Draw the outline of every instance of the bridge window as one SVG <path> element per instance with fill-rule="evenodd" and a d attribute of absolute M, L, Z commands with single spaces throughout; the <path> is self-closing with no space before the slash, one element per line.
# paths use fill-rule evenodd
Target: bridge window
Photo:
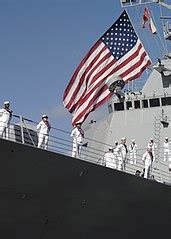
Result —
<path fill-rule="evenodd" d="M 134 101 L 134 107 L 135 109 L 139 109 L 140 107 L 140 102 L 141 101 L 138 100 Z"/>
<path fill-rule="evenodd" d="M 114 107 L 115 111 L 120 111 L 124 110 L 124 103 L 122 102 L 118 103 L 114 103 Z"/>
<path fill-rule="evenodd" d="M 161 97 L 162 106 L 171 105 L 171 97 L 163 97 L 162 99 Z"/>
<path fill-rule="evenodd" d="M 151 107 L 155 107 L 160 106 L 160 102 L 159 98 L 154 98 L 149 100 L 150 106 Z"/>
<path fill-rule="evenodd" d="M 144 108 L 148 108 L 148 101 L 149 100 L 145 99 L 143 100 L 142 101 L 142 107 Z"/>
<path fill-rule="evenodd" d="M 129 108 L 132 108 L 132 102 L 131 101 L 127 101 L 126 104 L 126 109 L 129 110 Z"/>

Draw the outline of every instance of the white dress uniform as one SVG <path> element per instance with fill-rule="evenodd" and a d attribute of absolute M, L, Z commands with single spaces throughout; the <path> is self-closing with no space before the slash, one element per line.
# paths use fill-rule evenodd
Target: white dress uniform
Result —
<path fill-rule="evenodd" d="M 111 168 L 116 169 L 116 163 L 115 158 L 113 152 L 111 152 L 110 150 L 104 154 L 104 158 L 105 166 Z"/>
<path fill-rule="evenodd" d="M 37 130 L 39 131 L 38 136 L 38 148 L 42 148 L 41 147 L 45 149 L 47 149 L 48 145 L 49 136 L 49 132 L 51 127 L 48 121 L 44 122 L 42 119 L 42 122 L 41 120 L 37 126 Z M 44 148 L 43 146 L 44 144 Z"/>
<path fill-rule="evenodd" d="M 136 160 L 137 152 L 138 148 L 136 143 L 133 143 L 136 141 L 132 141 L 132 142 L 129 146 L 129 152 L 130 160 L 130 164 L 136 164 Z"/>
<path fill-rule="evenodd" d="M 169 154 L 171 154 L 170 150 L 171 152 L 170 148 L 170 144 L 168 140 L 168 138 L 165 138 L 163 145 L 164 151 L 164 156 L 163 160 L 164 162 L 167 161 L 171 161 L 171 157 L 170 159 L 171 155 Z"/>
<path fill-rule="evenodd" d="M 73 137 L 73 146 L 72 153 L 72 157 L 79 157 L 81 153 L 81 146 L 83 142 L 84 134 L 83 130 L 80 128 L 74 127 L 72 131 L 70 136 Z"/>
<path fill-rule="evenodd" d="M 8 139 L 9 137 L 9 126 L 12 114 L 12 111 L 8 109 L 4 108 L 3 108 L 1 109 L 0 110 L 0 137 L 2 137 Z"/>
<path fill-rule="evenodd" d="M 118 145 L 118 170 L 120 170 L 124 171 L 125 169 L 126 160 L 127 152 L 126 145 L 125 145 L 121 143 L 121 144 Z"/>
<path fill-rule="evenodd" d="M 143 155 L 142 159 L 144 162 L 144 167 L 145 169 L 144 174 L 144 178 L 150 178 L 152 169 L 153 156 L 152 152 L 149 152 L 151 151 L 147 149 L 147 150 Z"/>

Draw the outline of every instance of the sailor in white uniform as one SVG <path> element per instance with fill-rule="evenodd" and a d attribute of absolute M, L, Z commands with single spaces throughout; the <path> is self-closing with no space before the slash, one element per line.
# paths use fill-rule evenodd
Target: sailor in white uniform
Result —
<path fill-rule="evenodd" d="M 111 168 L 116 169 L 116 163 L 115 158 L 113 152 L 113 148 L 111 147 L 109 147 L 109 150 L 104 154 L 104 158 L 105 166 Z"/>
<path fill-rule="evenodd" d="M 157 148 L 157 146 L 153 139 L 154 138 L 151 138 L 147 146 L 148 149 L 149 147 L 152 148 L 153 160 L 154 162 L 155 160 L 155 152 Z"/>
<path fill-rule="evenodd" d="M 143 155 L 142 159 L 144 162 L 144 170 L 145 168 L 144 174 L 144 178 L 149 178 L 149 180 L 151 176 L 152 166 L 153 159 L 152 148 L 150 147 L 148 147 L 147 150 Z"/>
<path fill-rule="evenodd" d="M 1 109 L 0 110 L 0 137 L 2 137 L 8 139 L 9 137 L 9 127 L 12 116 L 12 112 L 9 107 L 10 107 L 10 103 L 9 101 L 5 101 L 4 103 L 4 107 Z"/>
<path fill-rule="evenodd" d="M 137 152 L 138 149 L 137 144 L 136 145 L 134 138 L 131 142 L 131 144 L 129 146 L 129 152 L 130 160 L 130 164 L 136 164 L 136 160 Z"/>
<path fill-rule="evenodd" d="M 166 136 L 163 144 L 164 154 L 163 162 L 164 160 L 164 162 L 167 161 L 171 161 L 171 157 L 170 159 L 171 156 L 170 153 L 171 155 L 170 143 L 169 142 L 169 138 L 167 137 Z"/>
<path fill-rule="evenodd" d="M 39 133 L 38 134 L 38 148 L 42 148 L 47 149 L 48 147 L 49 134 L 51 127 L 51 126 L 48 120 L 48 116 L 47 115 L 43 115 L 42 118 L 42 119 L 37 126 L 37 129 Z"/>
<path fill-rule="evenodd" d="M 71 133 L 71 137 L 73 137 L 73 142 L 72 157 L 80 157 L 82 144 L 83 144 L 84 132 L 81 127 L 81 123 L 76 123 Z"/>
<path fill-rule="evenodd" d="M 128 151 L 126 143 L 126 139 L 124 136 L 122 139 L 121 137 L 121 142 L 118 146 L 118 170 L 120 170 L 124 171 L 125 169 L 125 167 L 127 159 L 127 155 Z"/>

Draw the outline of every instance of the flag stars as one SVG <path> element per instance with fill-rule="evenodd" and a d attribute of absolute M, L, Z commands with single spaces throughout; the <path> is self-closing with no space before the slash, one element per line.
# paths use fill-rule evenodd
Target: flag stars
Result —
<path fill-rule="evenodd" d="M 129 20 L 126 13 L 124 18 L 122 14 L 122 18 L 118 19 L 119 20 L 115 23 L 113 25 L 101 39 L 102 39 L 103 43 L 107 46 L 108 50 L 112 53 L 115 58 L 115 59 L 119 59 L 123 56 L 135 45 L 137 40 L 137 36 Z"/>

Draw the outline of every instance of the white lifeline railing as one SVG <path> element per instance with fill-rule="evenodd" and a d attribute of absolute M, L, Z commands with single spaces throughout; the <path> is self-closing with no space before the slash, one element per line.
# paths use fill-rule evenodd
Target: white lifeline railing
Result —
<path fill-rule="evenodd" d="M 2 129 L 3 125 L 0 121 L 0 137 L 3 137 L 5 139 L 17 142 L 28 145 L 33 147 L 37 147 L 38 143 L 38 133 L 36 127 L 38 123 L 31 120 L 25 118 L 21 116 L 13 115 L 12 119 L 9 126 L 7 128 L 5 135 L 5 131 L 2 136 Z M 50 133 L 48 142 L 48 146 L 47 150 L 70 156 L 72 155 L 73 141 L 71 137 L 69 132 L 53 127 L 52 126 Z M 79 158 L 83 160 L 104 166 L 107 164 L 104 161 L 104 155 L 105 153 L 103 149 L 113 145 L 109 145 L 98 141 L 96 141 L 85 137 Z M 163 149 L 161 146 L 159 149 L 159 160 L 154 162 L 153 161 L 151 173 L 154 177 L 157 182 L 166 184 L 171 185 L 171 173 L 168 168 L 169 161 L 163 162 Z M 142 156 L 146 149 L 138 149 L 136 156 L 136 164 L 131 164 L 130 162 L 129 153 L 124 162 L 124 166 L 120 170 L 135 175 L 136 170 L 139 170 L 142 175 L 144 167 L 144 163 L 142 160 Z M 115 154 L 116 169 L 119 170 L 118 165 L 119 165 L 119 160 Z"/>

